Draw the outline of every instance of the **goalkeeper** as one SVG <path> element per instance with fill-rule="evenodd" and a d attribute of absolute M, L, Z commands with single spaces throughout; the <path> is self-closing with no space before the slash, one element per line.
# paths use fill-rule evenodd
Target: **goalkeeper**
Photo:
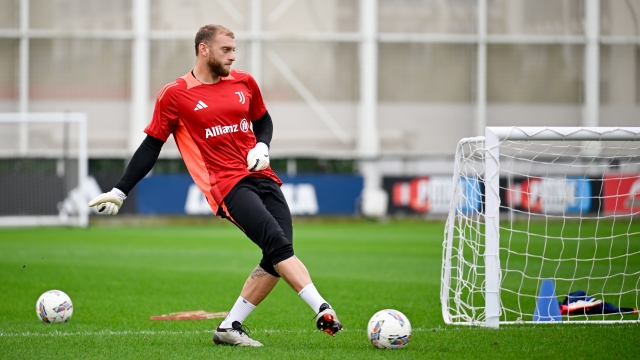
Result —
<path fill-rule="evenodd" d="M 269 147 L 273 131 L 273 124 L 255 80 L 247 72 L 231 70 L 231 65 L 235 60 L 235 44 L 233 31 L 219 25 L 204 25 L 197 33 L 195 39 L 196 65 L 190 72 L 163 87 L 158 94 L 151 122 L 144 130 L 147 136 L 134 154 L 123 175 L 112 190 L 93 199 L 88 205 L 110 215 L 116 215 L 128 193 L 152 169 L 166 140 L 172 134 L 187 168 L 195 183 L 205 195 L 213 213 L 232 222 L 262 249 L 262 259 L 249 276 L 228 316 L 215 330 L 213 339 L 215 343 L 245 346 L 263 346 L 260 342 L 251 338 L 243 322 L 256 306 L 262 302 L 281 278 L 307 302 L 316 314 L 315 321 L 319 329 L 332 335 L 343 329 L 335 312 L 317 291 L 304 264 L 294 255 L 292 217 L 280 187 L 281 181 L 269 166 Z"/>

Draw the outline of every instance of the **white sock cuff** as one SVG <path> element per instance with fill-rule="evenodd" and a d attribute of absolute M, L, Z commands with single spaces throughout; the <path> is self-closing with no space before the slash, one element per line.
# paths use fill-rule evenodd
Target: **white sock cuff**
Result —
<path fill-rule="evenodd" d="M 222 323 L 220 327 L 226 328 L 230 328 L 234 321 L 239 321 L 241 324 L 247 318 L 256 307 L 256 305 L 254 305 L 245 299 L 240 295 L 229 314 Z"/>
<path fill-rule="evenodd" d="M 315 289 L 315 287 L 313 283 L 311 283 L 302 288 L 298 294 L 300 296 L 302 296 L 303 293 L 307 291 L 312 289 L 316 291 L 317 293 L 317 289 Z"/>
<path fill-rule="evenodd" d="M 322 304 L 326 302 L 319 293 L 313 283 L 310 283 L 301 290 L 298 294 L 315 312 L 319 312 L 319 309 Z"/>
<path fill-rule="evenodd" d="M 256 308 L 256 305 L 254 305 L 247 300 L 245 299 L 241 296 L 240 295 L 236 303 L 241 303 L 248 307 L 252 310 Z"/>

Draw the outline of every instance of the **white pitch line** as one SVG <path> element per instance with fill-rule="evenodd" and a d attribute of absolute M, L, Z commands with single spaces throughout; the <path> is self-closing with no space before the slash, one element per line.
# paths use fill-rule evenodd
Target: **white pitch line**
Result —
<path fill-rule="evenodd" d="M 62 336 L 102 336 L 109 335 L 113 336 L 140 335 L 149 335 L 153 336 L 158 335 L 179 335 L 202 334 L 208 334 L 212 333 L 213 329 L 209 330 L 177 331 L 167 331 L 163 330 L 157 331 L 148 330 L 132 331 L 118 331 L 106 330 L 82 332 L 65 332 L 61 331 L 47 332 L 32 332 L 0 333 L 0 338 L 5 337 L 32 337 L 36 336 L 41 337 L 47 336 L 51 337 Z M 263 330 L 255 330 L 254 333 L 308 333 L 313 331 L 303 329 L 299 330 L 288 330 L 267 329 Z M 433 329 L 428 329 L 418 328 L 411 331 L 416 332 L 430 331 Z M 360 332 L 365 332 L 362 330 L 357 330 Z"/>
<path fill-rule="evenodd" d="M 100 330 L 102 331 L 84 332 L 66 332 L 58 331 L 42 333 L 40 332 L 7 333 L 0 333 L 0 337 L 20 337 L 43 336 L 91 336 L 114 335 L 171 335 L 194 334 L 209 332 L 210 331 L 201 331 L 197 330 L 193 331 L 147 331 L 143 330 L 139 331 L 122 331 Z"/>

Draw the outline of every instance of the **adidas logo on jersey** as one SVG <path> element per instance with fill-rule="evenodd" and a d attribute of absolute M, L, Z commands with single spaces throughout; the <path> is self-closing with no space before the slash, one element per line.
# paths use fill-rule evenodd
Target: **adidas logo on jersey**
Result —
<path fill-rule="evenodd" d="M 201 100 L 199 100 L 199 101 L 194 109 L 194 111 L 196 111 L 209 107 Z"/>

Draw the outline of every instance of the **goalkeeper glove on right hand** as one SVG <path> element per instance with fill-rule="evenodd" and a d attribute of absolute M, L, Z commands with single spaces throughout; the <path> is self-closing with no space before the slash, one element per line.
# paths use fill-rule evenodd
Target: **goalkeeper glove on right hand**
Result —
<path fill-rule="evenodd" d="M 106 193 L 101 194 L 92 200 L 88 204 L 90 208 L 95 206 L 98 211 L 110 215 L 116 215 L 118 212 L 124 201 L 127 197 L 122 191 L 114 187 L 112 190 Z"/>
<path fill-rule="evenodd" d="M 270 162 L 269 155 L 269 150 L 268 146 L 264 143 L 258 142 L 255 147 L 248 152 L 247 159 L 247 170 L 252 171 L 261 171 L 265 169 L 269 166 Z"/>

